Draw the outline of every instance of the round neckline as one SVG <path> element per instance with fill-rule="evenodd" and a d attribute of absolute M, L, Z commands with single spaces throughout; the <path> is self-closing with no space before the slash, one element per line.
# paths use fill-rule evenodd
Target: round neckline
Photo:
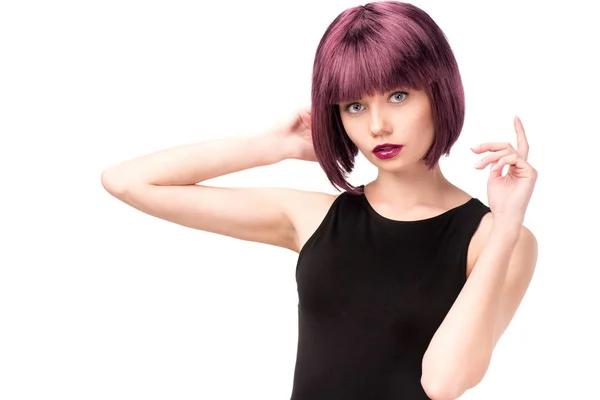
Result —
<path fill-rule="evenodd" d="M 425 223 L 438 220 L 443 218 L 467 206 L 477 200 L 475 197 L 471 197 L 468 201 L 445 211 L 437 215 L 430 217 L 422 219 L 416 220 L 397 220 L 386 217 L 382 215 L 374 209 L 369 201 L 366 196 L 365 191 L 365 185 L 361 185 L 362 191 L 361 197 L 367 208 L 369 212 L 373 215 L 378 219 L 392 224 L 406 225 L 413 224 L 418 224 Z"/>

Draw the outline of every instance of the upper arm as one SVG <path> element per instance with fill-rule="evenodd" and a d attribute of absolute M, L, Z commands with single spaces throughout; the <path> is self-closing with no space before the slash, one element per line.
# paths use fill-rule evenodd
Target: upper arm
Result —
<path fill-rule="evenodd" d="M 295 250 L 296 244 L 296 231 L 290 216 L 289 207 L 298 191 L 285 188 L 225 188 L 194 184 L 185 186 L 161 186 L 141 184 L 112 190 L 109 184 L 105 184 L 106 189 L 114 196 L 135 208 L 150 215 L 188 227 L 244 240 L 264 243 Z"/>

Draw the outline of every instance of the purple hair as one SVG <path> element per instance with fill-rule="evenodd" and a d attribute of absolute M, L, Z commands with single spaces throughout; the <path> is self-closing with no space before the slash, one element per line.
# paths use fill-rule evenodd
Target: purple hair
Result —
<path fill-rule="evenodd" d="M 429 168 L 433 168 L 443 154 L 448 155 L 452 146 L 458 138 L 462 129 L 465 110 L 464 91 L 457 63 L 450 46 L 443 32 L 427 13 L 411 4 L 394 1 L 381 1 L 346 9 L 329 25 L 318 46 L 313 67 L 311 113 L 313 142 L 317 159 L 333 186 L 355 194 L 362 193 L 361 189 L 348 184 L 346 177 L 353 170 L 355 158 L 358 154 L 358 148 L 350 139 L 343 128 L 337 103 L 358 99 L 376 92 L 382 93 L 398 87 L 425 91 L 431 104 L 435 136 L 433 143 L 423 159 Z"/>

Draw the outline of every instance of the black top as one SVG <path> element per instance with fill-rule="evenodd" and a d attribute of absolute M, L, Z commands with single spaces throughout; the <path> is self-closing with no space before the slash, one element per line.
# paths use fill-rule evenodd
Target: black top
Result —
<path fill-rule="evenodd" d="M 299 299 L 298 310 L 299 324 L 298 345 L 291 400 L 409 400 L 428 399 L 421 385 L 422 359 L 430 341 L 450 309 L 466 281 L 468 245 L 482 218 L 490 209 L 476 198 L 432 218 L 414 221 L 398 221 L 383 217 L 372 208 L 364 194 L 356 195 L 345 192 L 336 198 L 319 226 L 300 251 L 296 271 L 296 277 Z"/>

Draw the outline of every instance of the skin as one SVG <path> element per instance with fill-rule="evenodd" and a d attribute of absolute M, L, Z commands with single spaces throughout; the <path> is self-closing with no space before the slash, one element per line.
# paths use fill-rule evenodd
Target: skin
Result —
<path fill-rule="evenodd" d="M 388 92 L 375 94 L 356 101 L 345 102 L 338 104 L 343 125 L 347 134 L 367 160 L 379 169 L 375 180 L 365 185 L 365 195 L 374 209 L 381 215 L 390 219 L 407 221 L 424 219 L 437 215 L 467 202 L 471 196 L 448 181 L 444 176 L 438 163 L 430 170 L 422 160 L 434 139 L 434 130 L 430 104 L 425 92 L 397 88 Z M 295 221 L 298 231 L 297 246 L 300 250 L 318 226 L 337 195 L 315 196 L 313 207 L 303 207 Z M 471 243 L 468 256 L 467 275 L 472 271 L 479 250 L 484 243 L 489 227 L 491 216 L 487 215 L 483 220 Z M 400 144 L 404 146 L 400 154 L 392 159 L 381 160 L 372 153 L 373 147 L 382 143 Z"/>
<path fill-rule="evenodd" d="M 288 158 L 316 161 L 310 131 L 310 112 L 303 110 L 263 134 L 229 138 L 166 149 L 117 164 L 104 170 L 101 178 L 104 188 L 116 198 L 150 215 L 188 227 L 245 240 L 270 244 L 299 252 L 321 223 L 337 195 L 285 188 L 226 188 L 197 184 L 209 179 L 246 169 L 273 164 Z M 436 332 L 423 358 L 421 383 L 429 397 L 435 400 L 455 399 L 479 383 L 487 371 L 493 350 L 513 317 L 529 285 L 537 259 L 537 242 L 534 235 L 522 225 L 538 173 L 527 161 L 529 147 L 521 121 L 516 117 L 517 149 L 508 143 L 484 143 L 473 148 L 482 158 L 476 167 L 481 170 L 491 166 L 487 187 L 490 212 L 484 216 L 469 245 L 466 269 L 467 281 L 446 317 Z M 365 186 L 365 195 L 373 208 L 386 218 L 406 221 L 430 218 L 465 203 L 471 196 L 450 183 L 443 175 L 438 165 L 429 170 L 421 161 L 433 139 L 431 108 L 424 92 L 409 91 L 406 97 L 395 90 L 342 104 L 342 121 L 348 134 L 366 158 L 378 168 L 377 178 Z M 375 145 L 383 142 L 398 143 L 406 146 L 395 159 L 379 160 L 370 152 Z M 500 174 L 505 164 L 509 167 L 506 175 Z"/>
<path fill-rule="evenodd" d="M 522 225 L 527 207 L 537 179 L 537 172 L 527 161 L 529 147 L 523 126 L 519 118 L 515 117 L 514 125 L 517 136 L 517 150 L 510 143 L 484 143 L 473 148 L 473 153 L 485 155 L 475 166 L 480 170 L 490 165 L 490 173 L 487 186 L 488 200 L 491 212 L 484 216 L 468 248 L 467 281 L 456 301 L 432 339 L 423 359 L 421 383 L 431 399 L 455 399 L 482 380 L 489 366 L 493 350 L 513 317 L 530 283 L 537 259 L 537 242 L 534 235 Z M 365 157 L 378 168 L 378 177 L 365 187 L 365 195 L 375 210 L 390 219 L 408 220 L 428 218 L 465 203 L 471 196 L 453 185 L 444 177 L 438 164 L 432 169 L 428 169 L 422 160 L 434 138 L 430 102 L 423 91 L 401 91 L 395 90 L 366 97 L 357 102 L 340 104 L 341 117 L 346 132 Z M 371 153 L 376 144 L 385 142 L 405 145 L 399 155 L 392 159 L 380 160 Z M 507 175 L 502 175 L 503 166 L 508 166 Z"/>
<path fill-rule="evenodd" d="M 430 398 L 438 400 L 456 399 L 483 379 L 491 361 L 493 350 L 515 314 L 531 281 L 537 260 L 537 241 L 532 232 L 522 225 L 527 207 L 537 179 L 537 172 L 527 161 L 529 147 L 523 126 L 519 118 L 515 117 L 515 130 L 517 134 L 517 150 L 510 143 L 484 143 L 473 148 L 473 153 L 485 155 L 476 165 L 477 170 L 491 166 L 487 189 L 490 212 L 484 216 L 469 245 L 466 271 L 467 281 L 449 312 L 432 339 L 423 358 L 421 384 Z M 395 90 L 363 98 L 357 102 L 340 104 L 342 122 L 348 135 L 367 159 L 378 168 L 377 179 L 365 186 L 365 196 L 376 211 L 387 218 L 399 220 L 414 220 L 432 217 L 464 203 L 470 199 L 470 195 L 450 183 L 443 175 L 438 164 L 432 169 L 428 169 L 422 160 L 433 140 L 434 134 L 429 101 L 424 92 L 408 91 L 408 95 Z M 300 227 L 298 242 L 300 248 L 315 230 L 335 197 L 322 198 L 304 213 L 314 217 L 294 221 Z M 372 154 L 372 148 L 378 143 L 392 143 L 405 145 L 399 155 L 392 159 L 380 160 Z M 503 166 L 508 166 L 507 174 L 502 176 Z"/>
<path fill-rule="evenodd" d="M 377 179 L 366 185 L 365 192 L 372 206 L 383 215 L 391 219 L 406 220 L 422 219 L 435 215 L 466 202 L 471 196 L 450 183 L 444 176 L 438 164 L 432 169 L 428 169 L 422 160 L 434 139 L 434 130 L 430 104 L 425 92 L 399 89 L 364 98 L 357 102 L 346 102 L 339 105 L 342 122 L 348 135 L 368 161 L 378 168 Z M 400 154 L 392 159 L 380 160 L 371 152 L 374 146 L 382 143 L 402 144 L 404 146 Z"/>

